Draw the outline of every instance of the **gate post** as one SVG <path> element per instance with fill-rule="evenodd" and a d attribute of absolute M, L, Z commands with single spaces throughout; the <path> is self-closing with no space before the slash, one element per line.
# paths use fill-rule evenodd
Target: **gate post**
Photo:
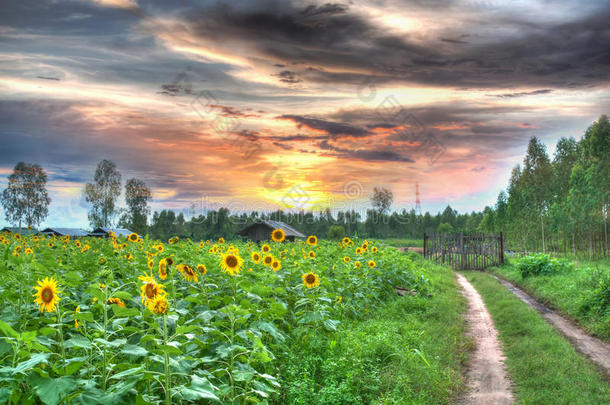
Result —
<path fill-rule="evenodd" d="M 463 232 L 460 232 L 459 237 L 459 242 L 460 262 L 460 269 L 464 269 L 465 258 L 464 255 L 464 237 Z"/>
<path fill-rule="evenodd" d="M 424 233 L 423 246 L 423 252 L 424 258 L 428 256 L 426 254 L 427 252 L 427 237 L 426 233 Z"/>
<path fill-rule="evenodd" d="M 504 233 L 500 232 L 500 254 L 499 256 L 500 260 L 500 264 L 503 264 L 504 262 L 504 257 L 503 240 L 503 234 Z"/>

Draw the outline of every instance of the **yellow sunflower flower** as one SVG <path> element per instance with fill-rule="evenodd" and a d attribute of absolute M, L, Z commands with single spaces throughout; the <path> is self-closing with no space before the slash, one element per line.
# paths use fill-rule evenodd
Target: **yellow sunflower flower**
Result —
<path fill-rule="evenodd" d="M 38 291 L 33 295 L 36 298 L 34 302 L 38 305 L 40 312 L 51 312 L 55 310 L 56 304 L 60 301 L 60 297 L 58 295 L 61 291 L 58 290 L 57 283 L 52 276 L 51 278 L 46 277 L 43 281 L 37 280 L 38 286 L 32 287 Z"/>
<path fill-rule="evenodd" d="M 349 263 L 351 259 L 350 257 L 346 256 L 345 256 L 343 260 L 344 260 L 345 263 Z"/>
<path fill-rule="evenodd" d="M 279 271 L 281 268 L 281 261 L 277 260 L 274 260 L 271 265 L 273 271 Z"/>
<path fill-rule="evenodd" d="M 261 251 L 264 253 L 268 253 L 271 249 L 271 247 L 267 244 L 265 244 L 261 247 Z"/>
<path fill-rule="evenodd" d="M 219 245 L 220 244 L 224 244 L 225 243 L 225 239 L 222 237 L 221 236 L 218 240 Z"/>
<path fill-rule="evenodd" d="M 258 264 L 260 262 L 261 258 L 261 256 L 259 252 L 255 251 L 256 252 L 252 252 L 251 257 L 252 261 Z"/>
<path fill-rule="evenodd" d="M 274 229 L 271 234 L 271 237 L 274 242 L 283 242 L 285 239 L 285 233 L 283 229 Z"/>
<path fill-rule="evenodd" d="M 151 273 L 150 275 L 146 274 L 138 277 L 143 283 L 141 287 L 141 297 L 143 304 L 147 305 L 155 298 L 159 296 L 164 296 L 166 293 L 164 285 L 156 282 Z"/>
<path fill-rule="evenodd" d="M 239 274 L 241 267 L 243 263 L 243 259 L 238 255 L 229 252 L 223 255 L 220 265 L 222 270 L 232 275 Z"/>
<path fill-rule="evenodd" d="M 374 247 L 371 248 L 371 252 L 373 253 L 377 253 L 378 252 L 378 248 L 374 246 Z"/>
<path fill-rule="evenodd" d="M 376 265 L 375 261 L 371 260 L 368 262 L 368 266 L 371 268 L 374 268 Z"/>
<path fill-rule="evenodd" d="M 168 303 L 164 295 L 158 295 L 153 299 L 149 302 L 148 307 L 150 311 L 158 315 L 166 314 L 168 310 Z"/>
<path fill-rule="evenodd" d="M 314 251 L 309 251 L 308 256 L 308 257 L 313 259 L 314 257 L 315 259 L 316 255 Z"/>
<path fill-rule="evenodd" d="M 312 272 L 307 273 L 302 275 L 303 283 L 307 288 L 311 288 L 319 286 L 319 282 L 320 280 L 318 275 Z"/>
<path fill-rule="evenodd" d="M 158 267 L 159 276 L 161 280 L 165 280 L 167 277 L 167 267 L 168 267 L 166 259 L 161 259 L 163 260 L 160 260 Z"/>
<path fill-rule="evenodd" d="M 120 307 L 126 307 L 125 303 L 119 298 L 114 297 L 110 297 L 112 298 L 109 298 L 107 304 L 110 305 L 115 304 L 119 306 Z"/>
<path fill-rule="evenodd" d="M 207 269 L 205 265 L 203 264 L 199 264 L 198 266 L 197 264 L 197 269 L 201 275 L 205 275 L 207 273 Z"/>
<path fill-rule="evenodd" d="M 183 276 L 184 277 L 186 281 L 192 282 L 196 282 L 198 281 L 198 277 L 196 272 L 189 266 L 185 264 L 179 264 L 176 268 Z"/>
<path fill-rule="evenodd" d="M 354 264 L 355 268 L 359 269 L 361 267 L 361 263 L 359 261 L 355 261 Z"/>
<path fill-rule="evenodd" d="M 139 240 L 139 236 L 135 233 L 132 233 L 128 235 L 128 240 L 131 242 L 137 242 Z"/>
<path fill-rule="evenodd" d="M 306 242 L 311 246 L 316 246 L 318 242 L 317 237 L 315 235 L 311 235 L 307 238 Z"/>
<path fill-rule="evenodd" d="M 263 259 L 263 263 L 265 266 L 269 266 L 273 264 L 274 259 L 273 255 L 269 254 L 267 255 L 265 255 Z"/>
<path fill-rule="evenodd" d="M 79 328 L 79 324 L 78 319 L 75 318 L 74 321 L 74 328 L 77 329 Z M 75 310 L 75 313 L 79 313 L 80 311 L 80 306 L 77 306 Z"/>

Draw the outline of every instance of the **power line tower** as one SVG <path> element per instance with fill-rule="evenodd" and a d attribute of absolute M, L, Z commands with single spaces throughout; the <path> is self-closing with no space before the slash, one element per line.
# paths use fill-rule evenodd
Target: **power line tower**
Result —
<path fill-rule="evenodd" d="M 421 215 L 421 206 L 419 189 L 418 182 L 416 182 L 416 193 L 415 210 L 418 215 Z"/>

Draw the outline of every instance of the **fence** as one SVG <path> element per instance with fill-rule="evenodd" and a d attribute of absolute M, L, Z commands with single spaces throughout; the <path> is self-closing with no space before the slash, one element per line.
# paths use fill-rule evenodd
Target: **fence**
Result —
<path fill-rule="evenodd" d="M 501 232 L 499 235 L 475 235 L 453 234 L 436 234 L 430 235 L 424 234 L 424 257 L 434 261 L 440 264 L 449 264 L 453 269 L 474 270 L 482 270 L 488 267 L 504 263 L 503 240 L 503 236 Z"/>

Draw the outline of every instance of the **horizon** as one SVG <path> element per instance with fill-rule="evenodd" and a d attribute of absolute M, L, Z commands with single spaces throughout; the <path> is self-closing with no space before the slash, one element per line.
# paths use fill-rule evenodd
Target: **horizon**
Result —
<path fill-rule="evenodd" d="M 82 192 L 102 158 L 116 162 L 124 183 L 130 177 L 142 178 L 152 190 L 151 212 L 167 209 L 179 212 L 194 204 L 211 210 L 223 206 L 234 211 L 349 209 L 364 212 L 370 205 L 368 198 L 374 187 L 386 187 L 394 193 L 393 212 L 415 207 L 415 183 L 419 184 L 422 213 L 436 214 L 449 205 L 463 214 L 493 206 L 499 192 L 506 189 L 512 167 L 521 163 L 531 137 L 536 136 L 545 144 L 550 158 L 559 137 L 581 137 L 589 125 L 610 110 L 610 79 L 604 35 L 610 13 L 610 4 L 595 1 L 576 5 L 571 2 L 518 1 L 506 6 L 500 2 L 440 1 L 426 4 L 416 1 L 352 1 L 347 4 L 284 1 L 208 2 L 169 4 L 153 0 L 77 0 L 59 3 L 31 1 L 0 5 L 0 37 L 3 44 L 0 91 L 0 191 L 17 162 L 38 163 L 46 170 L 51 204 L 45 226 L 90 228 Z M 0 207 L 0 227 L 9 226 Z"/>

